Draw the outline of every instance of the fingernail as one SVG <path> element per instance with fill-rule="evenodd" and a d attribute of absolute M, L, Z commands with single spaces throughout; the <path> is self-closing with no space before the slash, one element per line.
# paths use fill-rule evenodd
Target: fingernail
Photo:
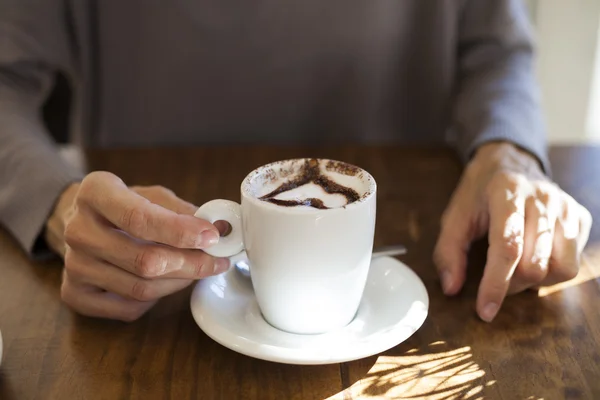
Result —
<path fill-rule="evenodd" d="M 443 292 L 447 294 L 450 290 L 453 282 L 452 281 L 452 277 L 449 271 L 443 271 L 441 275 L 442 284 Z"/>
<path fill-rule="evenodd" d="M 486 304 L 483 309 L 481 314 L 481 318 L 485 321 L 487 322 L 491 322 L 494 318 L 496 315 L 498 311 L 498 304 L 494 303 L 495 302 L 491 302 L 487 304 Z"/>
<path fill-rule="evenodd" d="M 219 242 L 219 235 L 213 231 L 209 230 L 205 231 L 200 234 L 200 239 L 198 245 L 201 248 L 213 246 Z"/>
<path fill-rule="evenodd" d="M 214 273 L 216 274 L 224 272 L 228 270 L 230 266 L 230 260 L 227 258 L 216 258 L 214 264 Z"/>

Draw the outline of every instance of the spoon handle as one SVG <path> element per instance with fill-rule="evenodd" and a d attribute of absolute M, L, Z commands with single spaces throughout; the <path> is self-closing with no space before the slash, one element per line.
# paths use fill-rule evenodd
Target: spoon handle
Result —
<path fill-rule="evenodd" d="M 405 246 L 401 245 L 393 245 L 389 246 L 378 247 L 374 250 L 372 254 L 372 258 L 375 258 L 385 256 L 394 256 L 406 254 L 407 250 Z"/>

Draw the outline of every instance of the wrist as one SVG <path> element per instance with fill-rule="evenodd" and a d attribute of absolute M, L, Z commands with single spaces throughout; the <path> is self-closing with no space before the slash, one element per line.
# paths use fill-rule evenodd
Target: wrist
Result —
<path fill-rule="evenodd" d="M 75 198 L 79 187 L 79 183 L 73 183 L 64 190 L 59 197 L 46 223 L 45 227 L 44 238 L 51 250 L 63 257 L 65 252 L 65 247 L 64 232 L 67 221 L 72 211 Z"/>
<path fill-rule="evenodd" d="M 510 142 L 499 141 L 486 143 L 482 145 L 478 148 L 469 164 L 479 168 L 490 170 L 504 169 L 516 172 L 531 173 L 544 175 L 543 169 L 542 165 L 537 157 L 531 153 Z"/>

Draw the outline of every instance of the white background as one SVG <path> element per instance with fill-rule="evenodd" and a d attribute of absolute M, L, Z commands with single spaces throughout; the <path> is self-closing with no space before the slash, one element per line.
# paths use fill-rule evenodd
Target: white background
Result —
<path fill-rule="evenodd" d="M 541 90 L 549 137 L 552 143 L 565 143 L 600 142 L 600 45 L 599 36 L 600 16 L 600 0 L 526 0 L 531 12 L 531 18 L 535 28 L 538 55 L 536 71 Z"/>

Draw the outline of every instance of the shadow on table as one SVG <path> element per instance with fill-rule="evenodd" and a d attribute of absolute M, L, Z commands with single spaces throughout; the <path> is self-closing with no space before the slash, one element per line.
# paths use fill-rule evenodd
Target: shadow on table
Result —
<path fill-rule="evenodd" d="M 443 296 L 436 279 L 424 279 L 430 295 L 430 314 L 423 327 L 407 341 L 376 357 L 344 364 L 342 376 L 346 376 L 345 390 L 331 399 L 358 398 L 441 399 L 519 398 L 528 399 L 551 398 L 597 398 L 600 393 L 600 351 L 597 346 L 596 322 L 587 319 L 595 317 L 594 308 L 600 292 L 600 244 L 596 243 L 588 247 L 579 275 L 573 280 L 538 291 L 530 291 L 508 297 L 496 319 L 490 324 L 479 321 L 474 309 L 482 269 L 475 266 L 484 264 L 486 247 L 479 244 L 470 260 L 471 268 L 463 291 L 453 299 Z M 571 368 L 579 370 L 584 364 L 589 366 L 576 376 L 565 380 L 565 376 Z"/>
<path fill-rule="evenodd" d="M 433 298 L 430 318 L 421 329 L 406 342 L 382 354 L 342 365 L 300 366 L 274 363 L 243 356 L 216 343 L 201 332 L 191 317 L 177 307 L 160 306 L 148 316 L 134 324 L 125 325 L 76 317 L 71 332 L 71 349 L 79 367 L 75 379 L 87 394 L 112 390 L 116 396 L 155 398 L 201 398 L 209 393 L 217 393 L 220 398 L 278 399 L 343 399 L 348 398 L 475 399 L 491 397 L 520 398 L 559 398 L 566 393 L 579 393 L 585 398 L 586 386 L 595 388 L 591 380 L 592 371 L 567 387 L 547 374 L 548 353 L 579 346 L 592 349 L 594 338 L 584 323 L 574 323 L 572 314 L 565 317 L 554 304 L 597 289 L 598 281 L 590 280 L 543 297 L 531 292 L 507 300 L 505 311 L 493 324 L 484 324 L 475 317 L 469 288 L 464 298 L 445 304 L 441 298 Z M 522 373 L 534 371 L 527 376 L 532 385 L 524 387 Z M 588 356 L 600 362 L 596 351 Z M 458 312 L 443 314 L 450 308 L 457 308 Z M 95 339 L 94 347 L 82 345 Z M 524 357 L 515 357 L 522 350 Z M 551 345 L 559 343 L 557 350 Z"/>
<path fill-rule="evenodd" d="M 218 344 L 203 333 L 195 323 L 189 311 L 189 291 L 185 290 L 158 304 L 149 314 L 132 324 L 126 324 L 74 316 L 68 335 L 70 357 L 74 374 L 68 380 L 59 378 L 62 393 L 71 393 L 76 386 L 79 393 L 87 398 L 102 398 L 189 399 L 215 398 L 226 399 L 244 398 L 253 399 L 298 399 L 321 400 L 340 393 L 343 389 L 340 364 L 307 366 L 283 364 L 255 359 L 235 352 Z M 374 358 L 371 363 L 363 363 L 357 370 L 361 377 L 373 367 Z"/>
<path fill-rule="evenodd" d="M 536 400 L 542 398 L 599 398 L 600 392 L 600 351 L 597 346 L 593 322 L 587 321 L 588 311 L 581 310 L 581 300 L 591 294 L 597 297 L 600 279 L 593 278 L 543 295 L 531 293 L 507 300 L 505 311 L 494 323 L 488 325 L 477 320 L 475 316 L 454 323 L 459 327 L 439 326 L 431 321 L 406 342 L 378 356 L 344 365 L 345 374 L 348 378 L 344 385 L 345 391 L 330 399 L 337 400 L 348 398 L 388 398 L 422 400 L 447 400 L 454 399 L 471 400 L 487 398 L 518 398 Z M 437 335 L 440 340 L 427 343 L 424 339 Z M 572 375 L 571 370 L 581 371 Z M 370 365 L 368 372 L 362 372 Z"/>
<path fill-rule="evenodd" d="M 423 327 L 406 342 L 382 354 L 342 365 L 300 366 L 273 363 L 244 356 L 217 344 L 199 329 L 189 311 L 189 299 L 191 288 L 164 300 L 145 317 L 133 324 L 124 324 L 74 316 L 70 328 L 67 348 L 57 349 L 56 358 L 70 356 L 74 376 L 52 385 L 63 385 L 67 394 L 76 383 L 82 394 L 92 395 L 101 393 L 119 398 L 204 398 L 207 394 L 216 393 L 221 398 L 298 399 L 392 398 L 435 399 L 477 399 L 490 393 L 507 398 L 556 398 L 571 393 L 585 393 L 599 385 L 593 378 L 594 369 L 584 373 L 567 388 L 558 375 L 548 384 L 548 359 L 564 360 L 568 355 L 559 352 L 577 347 L 591 352 L 587 355 L 600 364 L 599 352 L 594 347 L 595 336 L 586 320 L 588 314 L 575 310 L 582 305 L 582 296 L 597 297 L 599 281 L 584 274 L 569 287 L 543 295 L 531 292 L 509 297 L 497 319 L 491 324 L 482 323 L 475 315 L 474 306 L 481 271 L 471 266 L 467 284 L 459 296 L 449 299 L 440 294 L 439 284 L 427 268 L 419 270 L 430 294 L 430 314 Z M 532 384 L 523 388 L 523 371 L 533 372 L 526 377 Z M 471 265 L 480 264 L 486 258 L 476 257 Z"/>
<path fill-rule="evenodd" d="M 473 348 L 475 344 L 465 332 L 468 321 L 476 319 L 473 306 L 469 304 L 476 295 L 477 286 L 482 274 L 482 268 L 470 268 L 462 294 L 451 300 L 442 295 L 438 278 L 433 265 L 418 265 L 424 259 L 423 255 L 417 255 L 414 262 L 406 261 L 422 277 L 430 296 L 429 315 L 423 326 L 408 340 L 376 357 L 364 360 L 360 360 L 344 365 L 346 372 L 345 393 L 340 393 L 335 399 L 343 399 L 345 395 L 355 397 L 430 399 L 472 399 L 481 398 L 483 391 L 497 383 L 488 377 L 474 354 Z M 469 258 L 472 265 L 479 265 L 485 258 L 487 244 L 481 240 L 474 247 Z M 369 365 L 373 365 L 368 372 L 359 377 L 360 370 Z"/>

